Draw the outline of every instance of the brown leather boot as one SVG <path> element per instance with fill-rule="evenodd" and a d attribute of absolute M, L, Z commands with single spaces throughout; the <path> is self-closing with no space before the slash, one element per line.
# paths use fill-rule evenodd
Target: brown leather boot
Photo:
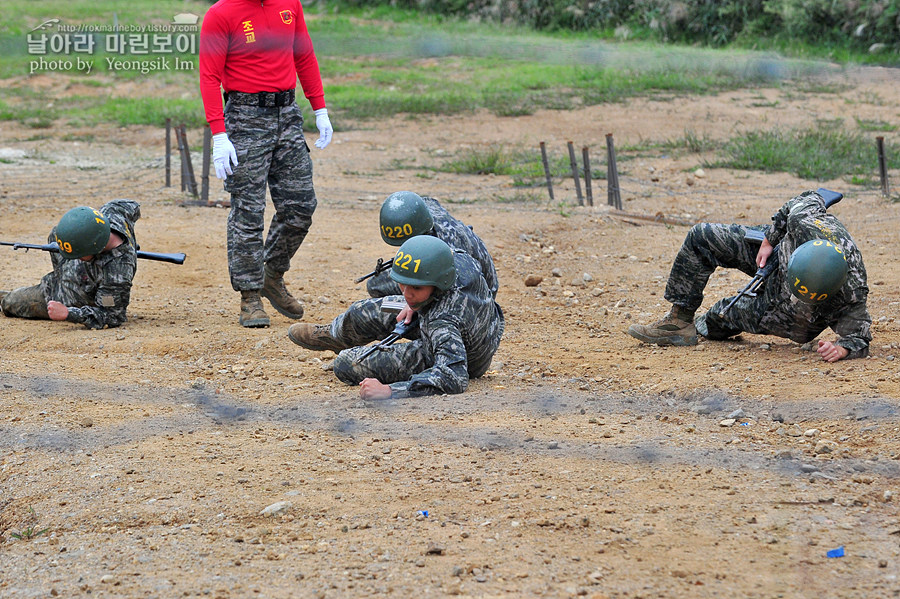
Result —
<path fill-rule="evenodd" d="M 304 309 L 301 303 L 288 292 L 285 286 L 283 278 L 283 273 L 278 273 L 271 270 L 267 267 L 265 271 L 264 284 L 260 294 L 265 297 L 278 312 L 287 317 L 293 319 L 299 319 L 303 317 L 304 313 Z"/>
<path fill-rule="evenodd" d="M 246 291 L 241 291 L 241 301 L 240 324 L 245 327 L 252 328 L 268 327 L 270 323 L 269 317 L 265 312 L 263 308 L 260 296 L 260 292 L 255 290 L 250 290 Z"/>
<path fill-rule="evenodd" d="M 288 332 L 289 338 L 296 344 L 307 349 L 315 351 L 325 351 L 330 350 L 337 353 L 348 347 L 336 339 L 331 335 L 330 326 L 324 325 L 314 325 L 306 323 L 298 323 L 290 326 Z"/>
<path fill-rule="evenodd" d="M 631 325 L 627 331 L 628 334 L 646 343 L 661 345 L 692 346 L 698 343 L 697 331 L 693 323 L 692 315 L 682 308 L 675 306 L 665 317 L 650 325 Z"/>

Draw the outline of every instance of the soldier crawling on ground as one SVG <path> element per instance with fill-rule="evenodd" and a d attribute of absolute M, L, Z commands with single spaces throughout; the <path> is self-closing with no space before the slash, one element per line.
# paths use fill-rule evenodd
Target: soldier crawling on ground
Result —
<path fill-rule="evenodd" d="M 646 343 L 687 346 L 697 344 L 699 335 L 711 340 L 723 340 L 745 332 L 783 337 L 804 344 L 810 342 L 829 326 L 840 337 L 835 341 L 819 340 L 816 350 L 824 361 L 833 362 L 846 358 L 866 357 L 869 351 L 871 319 L 868 313 L 866 272 L 860 252 L 847 230 L 837 218 L 826 211 L 825 199 L 817 191 L 807 191 L 785 203 L 773 216 L 771 226 L 753 227 L 752 232 L 765 232 L 761 242 L 743 226 L 705 223 L 695 225 L 689 232 L 672 266 L 664 296 L 673 306 L 665 317 L 650 325 L 630 325 L 628 334 Z M 776 245 L 778 264 L 756 295 L 742 297 L 727 310 L 731 298 L 717 302 L 709 311 L 695 319 L 695 313 L 702 303 L 704 288 L 716 267 L 735 268 L 751 275 L 771 258 Z"/>
<path fill-rule="evenodd" d="M 429 235 L 437 238 L 448 244 L 452 250 L 465 252 L 477 262 L 493 297 L 496 297 L 499 283 L 493 260 L 483 242 L 470 227 L 454 217 L 434 198 L 422 197 L 412 191 L 398 191 L 388 196 L 381 206 L 379 221 L 381 238 L 389 245 L 399 247 L 408 239 L 417 235 Z M 367 282 L 367 291 L 371 297 L 381 297 L 400 294 L 400 289 L 397 283 L 390 278 L 389 267 L 373 276 Z"/>
<path fill-rule="evenodd" d="M 427 234 L 409 238 L 401 245 L 393 261 L 389 277 L 400 287 L 402 295 L 360 300 L 328 325 L 293 324 L 288 333 L 291 340 L 302 347 L 316 351 L 331 350 L 338 354 L 333 366 L 334 373 L 343 383 L 360 385 L 360 398 L 368 400 L 460 393 L 466 390 L 470 379 L 482 376 L 488 369 L 499 344 L 505 326 L 503 314 L 482 274 L 479 264 L 464 252 L 454 251 L 443 241 Z M 387 337 L 400 321 L 413 324 L 405 335 L 412 341 L 389 346 L 363 359 L 358 359 L 365 350 L 364 344 Z M 383 311 L 383 303 L 388 302 L 406 302 L 399 315 Z"/>
<path fill-rule="evenodd" d="M 140 205 L 134 201 L 119 199 L 108 202 L 98 210 L 85 206 L 77 207 L 67 212 L 49 235 L 49 242 L 59 245 L 59 252 L 51 253 L 53 271 L 44 276 L 39 284 L 10 291 L 0 291 L 0 308 L 5 316 L 82 323 L 88 328 L 118 327 L 126 321 L 126 310 L 130 301 L 130 292 L 137 264 L 134 224 L 140 217 Z"/>

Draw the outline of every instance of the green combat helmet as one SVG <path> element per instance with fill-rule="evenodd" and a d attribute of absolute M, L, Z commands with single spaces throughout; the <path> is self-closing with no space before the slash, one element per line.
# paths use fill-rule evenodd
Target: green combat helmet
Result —
<path fill-rule="evenodd" d="M 69 259 L 78 259 L 83 257 L 97 254 L 105 248 L 110 238 L 110 227 L 106 217 L 98 210 L 85 206 L 81 206 L 72 209 L 63 216 L 56 228 L 56 241 L 62 255 Z"/>
<path fill-rule="evenodd" d="M 397 283 L 406 285 L 421 286 L 431 285 L 442 291 L 449 289 L 455 282 L 457 274 L 453 258 L 453 252 L 445 242 L 432 236 L 421 235 L 412 238 L 403 243 L 393 260 L 390 276 Z"/>
<path fill-rule="evenodd" d="M 418 194 L 408 191 L 398 191 L 388 196 L 381 207 L 380 216 L 380 230 L 382 238 L 387 244 L 394 246 L 400 246 L 409 238 L 429 232 L 432 228 L 434 223 L 430 212 L 422 199 Z"/>
<path fill-rule="evenodd" d="M 787 277 L 792 294 L 804 303 L 813 304 L 824 301 L 835 294 L 846 281 L 848 274 L 846 257 L 841 248 L 823 239 L 815 239 L 806 242 L 795 249 L 788 262 Z"/>

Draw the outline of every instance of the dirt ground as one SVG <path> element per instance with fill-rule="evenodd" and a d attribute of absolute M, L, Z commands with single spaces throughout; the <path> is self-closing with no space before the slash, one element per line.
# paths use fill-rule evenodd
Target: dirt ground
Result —
<path fill-rule="evenodd" d="M 392 191 L 408 189 L 436 197 L 483 238 L 496 260 L 507 327 L 492 370 L 459 395 L 368 403 L 326 370 L 331 354 L 304 351 L 285 337 L 290 321 L 271 310 L 272 327 L 250 331 L 237 325 L 238 296 L 229 286 L 224 245 L 227 209 L 186 206 L 178 186 L 164 187 L 163 131 L 149 128 L 35 129 L 0 123 L 0 238 L 39 243 L 68 207 L 127 196 L 143 204 L 137 234 L 143 250 L 187 253 L 183 266 L 141 260 L 125 326 L 92 332 L 75 325 L 0 318 L 0 597 L 447 597 L 900 597 L 900 351 L 898 238 L 900 205 L 845 181 L 805 181 L 789 175 L 698 168 L 708 156 L 678 153 L 640 157 L 619 163 L 625 214 L 684 221 L 766 223 L 783 202 L 803 190 L 823 185 L 846 194 L 833 210 L 855 235 L 868 269 L 874 340 L 870 358 L 827 364 L 789 340 L 751 335 L 687 348 L 646 347 L 623 333 L 629 324 L 651 322 L 667 311 L 663 285 L 687 227 L 624 215 L 606 206 L 606 182 L 594 181 L 595 207 L 577 207 L 572 181 L 555 181 L 556 201 L 508 202 L 517 193 L 508 177 L 452 175 L 431 170 L 451 156 L 496 145 L 564 152 L 566 141 L 590 146 L 596 164 L 605 156 L 605 135 L 612 132 L 619 148 L 694 135 L 722 140 L 743 129 L 880 121 L 900 127 L 900 72 L 871 69 L 836 75 L 838 93 L 817 96 L 788 86 L 498 118 L 488 114 L 347 123 L 326 151 L 313 150 L 319 209 L 286 282 L 306 302 L 306 322 L 325 323 L 365 293 L 353 280 L 392 253 L 376 233 L 379 202 Z M 47 255 L 0 248 L 1 288 L 33 284 L 50 268 Z M 709 284 L 705 307 L 743 286 L 747 276 L 718 270 Z M 64 97 L 68 80 L 45 76 L 18 82 Z M 544 278 L 535 288 L 524 285 L 528 274 Z M 214 178 L 212 198 L 228 199 Z"/>

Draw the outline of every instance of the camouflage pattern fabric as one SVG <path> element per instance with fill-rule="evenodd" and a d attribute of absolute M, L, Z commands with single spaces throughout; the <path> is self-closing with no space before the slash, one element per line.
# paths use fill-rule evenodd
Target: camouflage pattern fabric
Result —
<path fill-rule="evenodd" d="M 302 114 L 297 104 L 281 107 L 265 107 L 237 105 L 229 101 L 224 111 L 226 131 L 236 150 L 238 163 L 225 181 L 225 190 L 231 194 L 231 209 L 227 224 L 227 248 L 231 285 L 236 290 L 260 290 L 263 285 L 265 264 L 274 272 L 283 273 L 289 269 L 291 260 L 308 233 L 317 204 L 313 183 L 312 163 L 302 129 Z M 275 209 L 265 242 L 263 238 L 267 184 Z"/>
<path fill-rule="evenodd" d="M 121 236 L 125 243 L 109 251 L 98 254 L 89 262 L 65 259 L 60 253 L 51 253 L 53 271 L 41 279 L 39 296 L 31 286 L 13 291 L 4 299 L 3 312 L 8 315 L 30 318 L 48 318 L 46 307 L 48 301 L 58 301 L 69 308 L 68 322 L 83 323 L 87 328 L 100 329 L 106 326 L 117 327 L 126 321 L 126 309 L 130 302 L 130 291 L 137 264 L 134 224 L 140 217 L 140 207 L 138 203 L 130 200 L 112 200 L 99 209 L 109 220 L 111 230 Z M 52 243 L 56 240 L 54 227 L 47 240 Z"/>
<path fill-rule="evenodd" d="M 452 216 L 435 198 L 423 197 L 423 201 L 428 209 L 434 221 L 433 228 L 429 234 L 445 242 L 454 250 L 463 251 L 474 259 L 480 266 L 482 274 L 491 292 L 492 296 L 496 297 L 499 284 L 493 260 L 483 242 L 474 232 L 471 228 Z M 387 270 L 367 280 L 367 291 L 371 297 L 381 297 L 400 294 L 399 286 L 390 278 L 390 270 Z"/>
<path fill-rule="evenodd" d="M 19 288 L 7 293 L 0 301 L 0 310 L 5 316 L 34 319 L 49 319 L 47 305 L 47 301 L 44 297 L 40 284 L 32 286 Z"/>
<path fill-rule="evenodd" d="M 330 324 L 332 336 L 351 348 L 340 352 L 334 363 L 334 374 L 346 384 L 357 384 L 369 376 L 391 386 L 393 397 L 400 398 L 439 394 L 453 394 L 465 391 L 471 378 L 480 377 L 486 372 L 499 345 L 505 324 L 503 315 L 481 273 L 479 264 L 463 252 L 454 252 L 454 261 L 457 271 L 456 284 L 444 292 L 435 291 L 434 300 L 417 312 L 418 325 L 408 332 L 409 342 L 395 344 L 383 351 L 374 353 L 359 364 L 352 362 L 366 347 L 354 347 L 387 337 L 396 323 L 396 314 L 381 312 L 381 303 L 386 299 L 402 301 L 402 296 L 360 300 Z"/>
<path fill-rule="evenodd" d="M 825 328 L 830 328 L 841 337 L 836 343 L 849 351 L 848 358 L 866 357 L 871 339 L 871 320 L 866 307 L 868 290 L 865 269 L 860 252 L 849 233 L 836 217 L 826 211 L 823 198 L 813 191 L 808 191 L 788 201 L 773 217 L 771 226 L 751 227 L 764 232 L 772 245 L 778 244 L 778 266 L 767 279 L 757 297 L 744 297 L 722 318 L 717 314 L 732 299 L 726 297 L 694 321 L 699 334 L 714 340 L 724 339 L 742 332 L 774 335 L 802 343 L 814 340 Z M 689 232 L 673 264 L 664 296 L 669 302 L 693 312 L 699 308 L 703 300 L 703 291 L 715 267 L 736 268 L 751 276 L 757 271 L 755 260 L 760 243 L 746 238 L 746 228 L 742 226 L 704 223 L 694 226 Z M 791 252 L 805 242 L 817 238 L 825 239 L 842 248 L 848 261 L 849 275 L 844 285 L 833 297 L 814 305 L 805 304 L 792 295 L 785 275 Z"/>

